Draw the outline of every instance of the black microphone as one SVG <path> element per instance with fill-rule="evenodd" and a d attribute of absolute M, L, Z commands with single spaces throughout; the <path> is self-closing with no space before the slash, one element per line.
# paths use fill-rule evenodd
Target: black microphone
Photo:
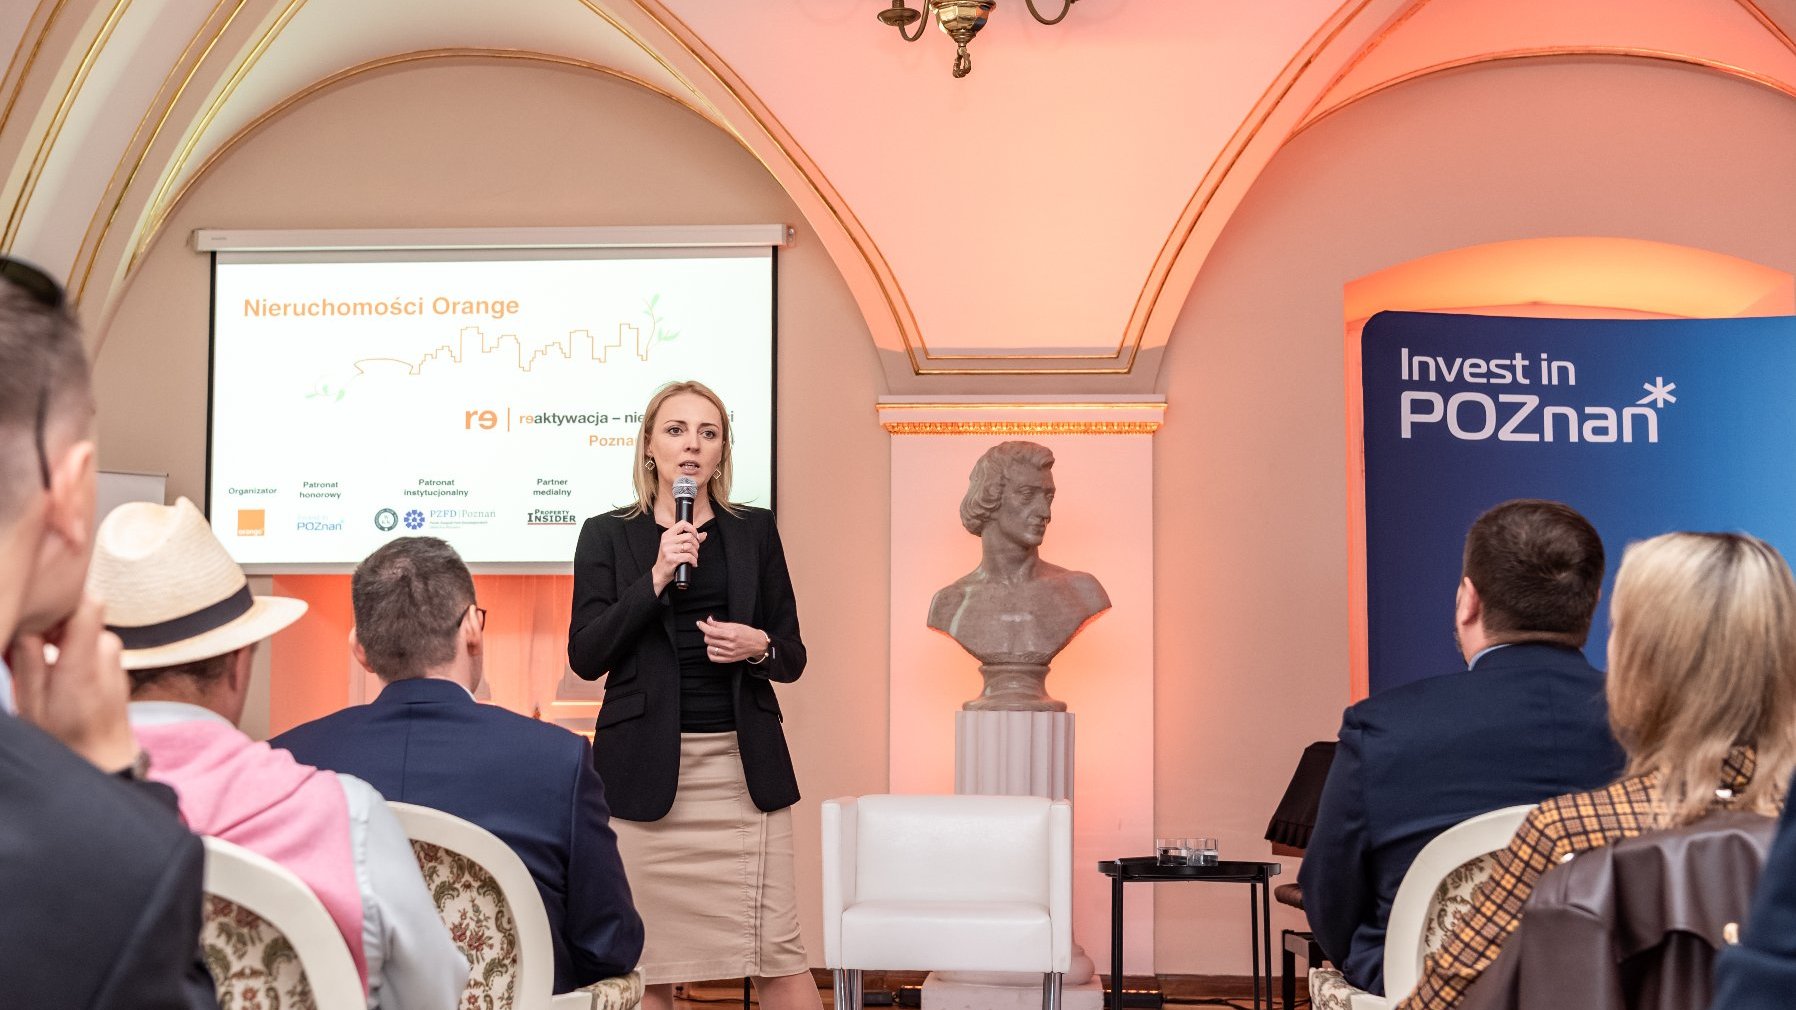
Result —
<path fill-rule="evenodd" d="M 675 522 L 691 522 L 697 490 L 697 482 L 691 476 L 680 476 L 674 481 L 672 491 L 675 503 Z M 676 568 L 674 576 L 674 586 L 680 590 L 687 590 L 691 585 L 691 567 L 689 563 L 682 562 Z"/>

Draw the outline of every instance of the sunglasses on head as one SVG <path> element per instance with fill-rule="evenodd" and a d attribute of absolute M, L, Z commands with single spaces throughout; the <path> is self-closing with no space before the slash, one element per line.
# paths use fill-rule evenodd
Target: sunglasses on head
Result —
<path fill-rule="evenodd" d="M 47 310 L 60 311 L 64 307 L 65 297 L 61 285 L 39 268 L 27 262 L 10 257 L 0 256 L 0 278 L 18 288 Z M 34 436 L 42 483 L 46 491 L 52 485 L 45 440 L 49 391 L 47 378 L 40 383 L 35 419 Z"/>

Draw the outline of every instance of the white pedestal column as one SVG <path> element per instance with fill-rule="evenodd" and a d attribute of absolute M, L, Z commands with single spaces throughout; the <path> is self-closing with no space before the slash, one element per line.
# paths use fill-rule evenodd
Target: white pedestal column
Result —
<path fill-rule="evenodd" d="M 1040 796 L 1055 800 L 1072 800 L 1073 785 L 1075 716 L 1069 712 L 1023 711 L 960 711 L 955 714 L 955 792 L 960 794 Z M 922 991 L 923 1010 L 1030 1010 L 1041 1005 L 1041 977 L 1005 972 L 934 972 L 926 979 Z M 1072 965 L 1065 977 L 1062 1004 L 1065 1010 L 1102 1010 L 1103 987 L 1093 973 L 1093 962 L 1074 939 Z"/>

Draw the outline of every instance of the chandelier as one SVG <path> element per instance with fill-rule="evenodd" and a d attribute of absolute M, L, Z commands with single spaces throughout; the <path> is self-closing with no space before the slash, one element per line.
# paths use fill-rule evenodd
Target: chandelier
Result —
<path fill-rule="evenodd" d="M 971 60 L 966 47 L 985 25 L 998 0 L 920 0 L 924 7 L 933 13 L 941 30 L 957 42 L 957 53 L 953 66 L 953 77 L 962 79 L 971 72 Z M 890 6 L 876 15 L 881 22 L 896 29 L 905 42 L 914 42 L 924 33 L 923 12 L 908 6 L 906 0 L 891 0 Z M 1037 10 L 1033 0 L 1024 0 L 1029 12 L 1038 23 L 1051 26 L 1063 20 L 1077 0 L 1062 0 L 1062 10 L 1054 18 L 1046 18 Z M 905 31 L 912 24 L 918 25 L 913 33 Z"/>

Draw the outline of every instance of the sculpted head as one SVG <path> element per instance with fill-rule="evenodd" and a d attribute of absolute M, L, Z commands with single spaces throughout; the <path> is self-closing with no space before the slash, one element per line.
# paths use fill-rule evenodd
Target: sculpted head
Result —
<path fill-rule="evenodd" d="M 960 517 L 964 527 L 975 535 L 997 534 L 1025 546 L 1039 546 L 1051 517 L 1051 504 L 1056 490 L 1051 470 L 1054 463 L 1053 452 L 1039 444 L 1021 441 L 1008 441 L 992 447 L 979 458 L 969 475 L 969 488 L 960 506 Z"/>

